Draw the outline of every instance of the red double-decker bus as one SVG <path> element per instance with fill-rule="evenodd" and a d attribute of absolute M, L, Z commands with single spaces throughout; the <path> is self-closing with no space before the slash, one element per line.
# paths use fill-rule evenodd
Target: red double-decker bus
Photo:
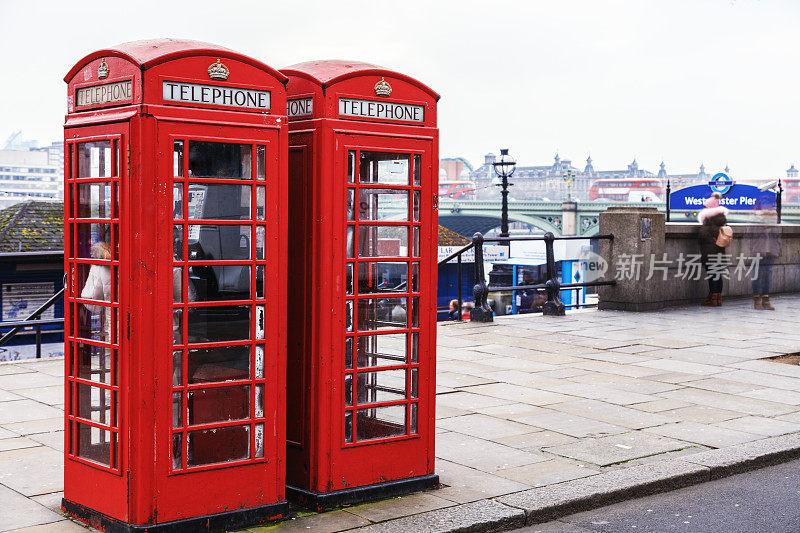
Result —
<path fill-rule="evenodd" d="M 474 183 L 465 179 L 464 181 L 439 181 L 439 198 L 446 198 L 468 200 L 475 199 L 475 193 L 476 189 Z"/>
<path fill-rule="evenodd" d="M 661 201 L 664 196 L 665 190 L 661 181 L 653 178 L 614 178 L 612 179 L 600 179 L 593 182 L 589 192 L 589 200 L 594 201 L 598 200 L 617 201 L 625 202 L 630 201 Z"/>

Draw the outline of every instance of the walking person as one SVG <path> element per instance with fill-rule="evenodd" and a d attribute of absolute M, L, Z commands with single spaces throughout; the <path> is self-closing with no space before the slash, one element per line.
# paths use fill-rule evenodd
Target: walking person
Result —
<path fill-rule="evenodd" d="M 720 205 L 721 193 L 714 192 L 712 196 L 704 201 L 704 208 L 698 214 L 698 221 L 701 225 L 698 234 L 698 238 L 701 255 L 701 260 L 707 276 L 709 289 L 708 298 L 700 305 L 708 307 L 716 307 L 721 306 L 721 295 L 723 287 L 723 277 L 716 269 L 713 273 L 709 271 L 712 257 L 721 258 L 726 249 L 719 244 L 728 245 L 721 241 L 721 231 L 723 227 L 730 231 L 727 225 L 727 208 Z M 730 243 L 731 232 L 726 243 Z"/>
<path fill-rule="evenodd" d="M 755 233 L 750 240 L 751 244 L 751 255 L 755 258 L 757 253 L 759 258 L 757 276 L 752 282 L 754 308 L 758 310 L 774 310 L 769 298 L 771 275 L 776 258 L 780 255 L 780 243 L 779 228 L 775 225 L 776 219 L 772 211 L 764 207 L 770 207 L 757 204 L 756 209 L 756 219 L 759 224 L 753 226 Z"/>

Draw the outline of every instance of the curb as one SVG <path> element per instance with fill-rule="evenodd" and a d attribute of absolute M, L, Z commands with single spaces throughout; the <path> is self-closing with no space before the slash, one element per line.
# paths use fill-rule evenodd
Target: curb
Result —
<path fill-rule="evenodd" d="M 494 498 L 445 508 L 365 526 L 351 531 L 362 533 L 389 533 L 413 531 L 423 533 L 453 533 L 506 531 L 553 520 L 578 512 L 587 511 L 622 501 L 669 491 L 800 458 L 800 432 L 745 443 L 721 449 L 711 450 L 658 463 L 645 464 L 544 487 L 531 489 Z"/>

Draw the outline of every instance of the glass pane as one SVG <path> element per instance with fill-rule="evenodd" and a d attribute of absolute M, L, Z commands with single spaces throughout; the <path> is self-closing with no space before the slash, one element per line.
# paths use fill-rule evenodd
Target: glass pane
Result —
<path fill-rule="evenodd" d="M 112 299 L 112 294 L 118 294 L 117 285 L 117 276 L 113 275 L 113 267 L 105 265 L 92 265 L 79 263 L 76 270 L 79 292 L 76 296 L 85 299 L 110 302 Z"/>
<path fill-rule="evenodd" d="M 77 148 L 78 168 L 78 178 L 86 178 L 113 177 L 112 162 L 112 155 L 111 140 L 106 141 L 96 141 L 83 143 L 79 143 Z"/>
<path fill-rule="evenodd" d="M 256 259 L 261 260 L 265 258 L 265 226 L 256 226 Z"/>
<path fill-rule="evenodd" d="M 264 417 L 264 384 L 258 384 L 255 388 L 255 396 L 254 417 L 259 418 Z"/>
<path fill-rule="evenodd" d="M 182 375 L 182 351 L 173 351 L 173 386 L 179 386 L 183 384 Z"/>
<path fill-rule="evenodd" d="M 394 405 L 357 410 L 357 440 L 359 441 L 385 438 L 397 436 L 405 435 L 406 415 L 406 405 Z"/>
<path fill-rule="evenodd" d="M 408 192 L 400 190 L 374 189 L 361 188 L 359 192 L 359 220 L 370 221 L 408 221 Z"/>
<path fill-rule="evenodd" d="M 265 180 L 265 153 L 266 151 L 265 146 L 257 146 L 257 180 Z"/>
<path fill-rule="evenodd" d="M 411 351 L 409 361 L 411 363 L 418 363 L 419 341 L 419 333 L 415 333 L 411 333 Z"/>
<path fill-rule="evenodd" d="M 182 344 L 183 340 L 182 332 L 183 332 L 182 309 L 173 309 L 173 344 L 176 345 Z"/>
<path fill-rule="evenodd" d="M 345 443 L 349 443 L 353 441 L 352 428 L 352 411 L 345 412 Z"/>
<path fill-rule="evenodd" d="M 187 466 L 196 466 L 240 460 L 249 458 L 250 452 L 249 426 L 244 425 L 188 432 L 188 443 Z"/>
<path fill-rule="evenodd" d="M 414 154 L 414 185 L 418 187 L 421 183 L 421 154 Z"/>
<path fill-rule="evenodd" d="M 112 218 L 112 202 L 114 202 L 111 183 L 80 183 L 77 185 L 78 197 L 78 207 L 77 218 L 104 218 L 108 219 Z"/>
<path fill-rule="evenodd" d="M 179 183 L 175 183 L 173 186 L 173 219 L 182 219 L 184 215 L 183 210 L 183 184 Z"/>
<path fill-rule="evenodd" d="M 258 265 L 256 268 L 256 298 L 260 299 L 264 298 L 264 287 L 265 265 Z"/>
<path fill-rule="evenodd" d="M 360 165 L 359 178 L 361 183 L 400 184 L 405 185 L 409 185 L 409 156 L 406 154 L 399 154 L 379 152 L 366 152 L 362 151 L 360 157 Z"/>
<path fill-rule="evenodd" d="M 353 273 L 354 267 L 353 263 L 348 263 L 346 266 L 346 295 L 353 295 Z"/>
<path fill-rule="evenodd" d="M 359 372 L 357 376 L 357 404 L 375 403 L 394 401 L 405 399 L 406 395 L 406 371 L 403 369 L 391 370 L 371 372 Z"/>
<path fill-rule="evenodd" d="M 99 223 L 79 223 L 75 225 L 76 229 L 77 247 L 77 257 L 91 259 L 103 259 L 107 260 L 112 259 L 111 246 L 111 224 Z"/>
<path fill-rule="evenodd" d="M 77 416 L 92 421 L 103 424 L 112 425 L 111 412 L 111 391 L 109 390 L 78 383 L 77 385 L 78 405 L 78 409 Z"/>
<path fill-rule="evenodd" d="M 184 141 L 174 141 L 173 148 L 173 176 L 178 177 L 183 177 L 183 163 Z"/>
<path fill-rule="evenodd" d="M 172 396 L 172 410 L 173 428 L 182 427 L 182 393 L 178 392 L 174 392 Z"/>
<path fill-rule="evenodd" d="M 410 433 L 415 434 L 418 432 L 417 427 L 418 426 L 417 422 L 418 418 L 418 404 L 413 402 L 410 406 Z"/>
<path fill-rule="evenodd" d="M 82 304 L 77 304 L 78 318 L 77 316 L 78 337 L 103 342 L 112 343 L 112 324 L 116 315 L 112 308 L 98 305 Z"/>
<path fill-rule="evenodd" d="M 190 141 L 188 153 L 189 177 L 227 178 L 238 179 L 252 179 L 251 170 L 251 146 L 245 144 L 223 143 L 200 141 Z"/>
<path fill-rule="evenodd" d="M 420 313 L 419 308 L 419 297 L 412 297 L 412 314 L 411 327 L 419 327 L 419 317 Z"/>
<path fill-rule="evenodd" d="M 250 375 L 250 345 L 245 345 L 195 349 L 188 350 L 188 380 L 189 384 L 205 383 L 249 379 Z"/>
<path fill-rule="evenodd" d="M 83 424 L 76 423 L 77 433 L 77 442 L 76 447 L 78 456 L 110 467 L 111 434 L 110 431 Z"/>
<path fill-rule="evenodd" d="M 408 227 L 404 226 L 360 226 L 358 238 L 359 242 L 359 257 L 404 257 L 408 256 Z"/>
<path fill-rule="evenodd" d="M 355 169 L 355 162 L 356 152 L 351 150 L 348 153 L 348 169 L 347 174 L 348 182 L 351 183 L 355 182 L 355 177 L 354 173 Z"/>
<path fill-rule="evenodd" d="M 189 260 L 250 260 L 250 249 L 251 235 L 250 226 L 240 225 L 207 225 L 188 225 L 188 236 Z"/>
<path fill-rule="evenodd" d="M 255 339 L 264 339 L 265 331 L 265 324 L 264 320 L 265 310 L 265 306 L 259 305 L 255 307 Z"/>
<path fill-rule="evenodd" d="M 243 265 L 194 265 L 189 268 L 189 302 L 195 302 L 230 300 L 250 300 L 251 267 Z"/>
<path fill-rule="evenodd" d="M 412 253 L 413 257 L 420 257 L 420 228 L 415 226 L 413 229 L 413 238 Z"/>
<path fill-rule="evenodd" d="M 413 221 L 418 222 L 420 221 L 420 213 L 421 191 L 413 191 Z"/>
<path fill-rule="evenodd" d="M 173 435 L 172 448 L 172 469 L 174 470 L 182 468 L 182 434 L 178 433 Z"/>
<path fill-rule="evenodd" d="M 409 397 L 413 399 L 418 398 L 418 368 L 410 368 L 410 378 L 411 382 L 410 387 L 410 393 Z"/>
<path fill-rule="evenodd" d="M 401 329 L 407 327 L 407 298 L 398 298 L 362 299 L 358 300 L 358 331 L 390 329 Z"/>
<path fill-rule="evenodd" d="M 406 349 L 407 338 L 406 334 L 389 334 L 387 335 L 367 335 L 358 337 L 357 363 L 359 368 L 368 367 L 390 366 L 406 364 Z"/>
<path fill-rule="evenodd" d="M 358 288 L 359 294 L 394 292 L 407 292 L 407 272 L 408 268 L 407 263 L 401 262 L 363 262 L 358 265 L 359 270 L 358 283 Z"/>
<path fill-rule="evenodd" d="M 113 352 L 111 348 L 97 346 L 80 343 L 76 343 L 74 348 L 75 352 L 75 356 L 78 360 L 78 377 L 83 379 L 106 384 L 112 384 L 112 367 L 115 363 L 112 356 Z"/>
<path fill-rule="evenodd" d="M 173 228 L 173 259 L 178 261 L 183 260 L 183 226 L 179 225 L 175 225 Z"/>
<path fill-rule="evenodd" d="M 264 347 L 261 345 L 255 345 L 255 378 L 260 379 L 264 377 Z"/>
<path fill-rule="evenodd" d="M 354 258 L 354 226 L 347 226 L 346 243 L 346 254 L 347 258 Z"/>
<path fill-rule="evenodd" d="M 345 406 L 352 406 L 352 392 L 353 376 L 354 375 L 350 374 L 345 375 L 344 386 Z"/>
<path fill-rule="evenodd" d="M 420 262 L 412 262 L 412 292 L 419 292 L 419 286 L 420 266 Z"/>
<path fill-rule="evenodd" d="M 187 396 L 188 420 L 190 425 L 240 420 L 250 417 L 250 389 L 247 384 L 227 387 L 216 387 L 189 391 Z"/>
<path fill-rule="evenodd" d="M 345 319 L 346 331 L 353 331 L 353 300 L 346 300 L 346 308 Z"/>
<path fill-rule="evenodd" d="M 188 195 L 188 215 L 190 219 L 242 220 L 250 219 L 251 187 L 246 185 L 210 184 L 190 184 Z"/>
<path fill-rule="evenodd" d="M 348 336 L 345 340 L 345 368 L 350 370 L 353 366 L 353 338 Z"/>
<path fill-rule="evenodd" d="M 250 306 L 216 306 L 213 307 L 190 308 L 188 314 L 188 342 L 192 343 L 209 342 L 221 342 L 241 340 L 248 340 L 250 336 Z"/>
<path fill-rule="evenodd" d="M 264 458 L 264 423 L 259 423 L 255 425 L 255 458 Z"/>
<path fill-rule="evenodd" d="M 182 295 L 183 275 L 182 273 L 183 271 L 182 267 L 173 267 L 173 303 L 181 302 L 183 297 Z"/>
<path fill-rule="evenodd" d="M 265 198 L 266 192 L 265 187 L 259 186 L 256 190 L 256 216 L 257 220 L 265 220 Z"/>
<path fill-rule="evenodd" d="M 347 189 L 347 196 L 348 198 L 347 203 L 347 220 L 355 220 L 354 192 L 355 193 L 354 189 Z"/>

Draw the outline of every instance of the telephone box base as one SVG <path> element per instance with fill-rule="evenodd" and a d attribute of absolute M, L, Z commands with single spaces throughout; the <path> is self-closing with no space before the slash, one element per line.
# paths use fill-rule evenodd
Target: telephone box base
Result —
<path fill-rule="evenodd" d="M 286 501 L 268 505 L 174 521 L 153 525 L 139 525 L 129 524 L 100 513 L 82 505 L 62 499 L 61 508 L 69 515 L 97 529 L 110 533 L 186 533 L 204 531 L 208 532 L 226 530 L 260 524 L 288 517 L 289 507 Z"/>
<path fill-rule="evenodd" d="M 286 496 L 293 503 L 319 511 L 349 505 L 358 504 L 370 501 L 399 496 L 432 488 L 439 487 L 439 476 L 434 474 L 406 479 L 392 481 L 326 493 L 314 492 L 288 485 L 286 487 Z"/>

